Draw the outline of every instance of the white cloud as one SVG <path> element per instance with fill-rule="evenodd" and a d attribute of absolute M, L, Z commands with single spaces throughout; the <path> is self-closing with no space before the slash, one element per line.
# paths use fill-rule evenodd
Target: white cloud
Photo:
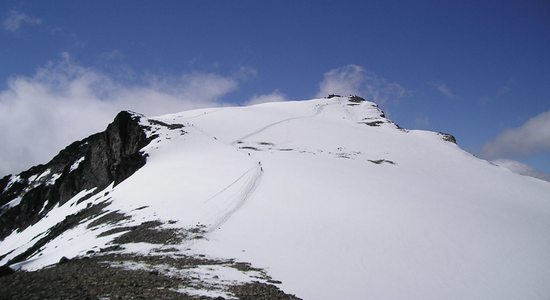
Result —
<path fill-rule="evenodd" d="M 325 73 L 323 81 L 320 84 L 320 89 L 317 95 L 319 97 L 327 96 L 329 94 L 340 94 L 345 95 L 358 94 L 362 84 L 365 79 L 365 72 L 362 67 L 355 65 L 348 65 L 343 67 L 331 70 Z"/>
<path fill-rule="evenodd" d="M 75 140 L 81 139 L 95 132 L 103 130 L 120 110 L 133 110 L 149 116 L 201 107 L 208 107 L 222 105 L 221 98 L 238 88 L 239 80 L 235 75 L 227 76 L 211 73 L 195 73 L 174 77 L 149 76 L 138 84 L 128 84 L 95 70 L 84 67 L 72 61 L 69 55 L 64 54 L 62 59 L 39 69 L 33 76 L 20 76 L 10 79 L 5 90 L 0 91 L 0 132 L 0 175 L 20 171 L 38 163 L 45 163 L 62 148 Z"/>
<path fill-rule="evenodd" d="M 550 175 L 536 170 L 531 167 L 530 166 L 514 160 L 506 159 L 499 159 L 491 161 L 495 164 L 503 167 L 510 170 L 512 172 L 537 178 L 548 181 L 550 181 Z"/>
<path fill-rule="evenodd" d="M 397 83 L 393 82 L 388 82 L 385 78 L 381 77 L 374 73 L 365 71 L 363 67 L 352 64 L 331 70 L 325 73 L 316 97 L 323 97 L 330 94 L 351 95 L 355 94 L 376 102 L 381 105 L 389 100 L 396 101 L 407 94 L 407 90 Z"/>
<path fill-rule="evenodd" d="M 536 116 L 530 119 L 521 126 L 517 128 L 508 129 L 501 133 L 494 139 L 484 145 L 482 151 L 483 155 L 489 158 L 506 157 L 522 155 L 527 155 L 539 153 L 550 152 L 550 110 Z"/>
<path fill-rule="evenodd" d="M 456 94 L 454 94 L 451 90 L 446 84 L 442 83 L 432 83 L 436 90 L 446 97 L 450 99 L 454 99 L 458 98 Z"/>
<path fill-rule="evenodd" d="M 251 105 L 264 103 L 273 102 L 279 102 L 286 101 L 288 100 L 285 95 L 279 92 L 279 91 L 275 91 L 269 94 L 255 95 L 244 104 L 247 105 Z"/>
<path fill-rule="evenodd" d="M 22 25 L 26 24 L 33 25 L 37 25 L 42 23 L 42 20 L 39 18 L 33 17 L 24 13 L 21 13 L 14 10 L 11 10 L 6 17 L 3 22 L 3 26 L 6 31 L 15 32 L 19 30 Z"/>

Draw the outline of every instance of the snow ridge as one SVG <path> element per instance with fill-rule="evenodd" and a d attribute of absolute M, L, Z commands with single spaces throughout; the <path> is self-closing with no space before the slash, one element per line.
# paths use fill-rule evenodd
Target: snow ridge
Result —
<path fill-rule="evenodd" d="M 247 262 L 278 280 L 272 283 L 284 291 L 306 299 L 547 299 L 550 295 L 550 215 L 550 183 L 505 171 L 460 149 L 452 136 L 433 132 L 402 129 L 386 117 L 376 104 L 357 97 L 333 97 L 329 98 L 188 111 L 151 118 L 136 115 L 150 142 L 139 150 L 147 159 L 146 164 L 118 185 L 110 185 L 87 199 L 85 190 L 67 202 L 55 206 L 39 222 L 20 232 L 14 232 L 0 243 L 1 264 L 32 247 L 32 238 L 62 221 L 65 216 L 77 214 L 91 207 L 99 210 L 45 245 L 17 267 L 34 270 L 56 262 L 62 257 L 86 256 L 89 251 L 157 257 L 197 257 Z M 257 269 L 236 270 L 229 264 L 208 269 L 198 267 L 184 274 L 212 282 L 226 272 L 248 283 Z M 182 293 L 207 295 L 200 289 L 182 288 Z M 233 298 L 222 283 L 216 295 Z M 128 267 L 153 271 L 151 266 L 123 263 Z M 86 160 L 80 162 L 74 159 L 75 169 L 84 168 Z M 9 177 L 10 184 L 15 184 L 18 177 Z M 266 276 L 261 283 L 270 283 Z"/>

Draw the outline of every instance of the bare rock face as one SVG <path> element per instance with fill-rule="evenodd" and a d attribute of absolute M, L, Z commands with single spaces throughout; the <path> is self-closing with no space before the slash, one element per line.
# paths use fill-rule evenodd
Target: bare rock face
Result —
<path fill-rule="evenodd" d="M 438 134 L 442 137 L 442 139 L 448 142 L 450 142 L 456 144 L 457 144 L 456 138 L 453 135 L 446 133 L 439 132 Z"/>
<path fill-rule="evenodd" d="M 15 176 L 8 175 L 0 180 L 0 241 L 17 229 L 21 230 L 35 223 L 55 205 L 64 203 L 81 191 L 96 188 L 96 192 L 103 189 L 112 183 L 117 184 L 123 181 L 145 164 L 146 156 L 139 151 L 153 139 L 146 136 L 147 126 L 140 125 L 141 115 L 122 110 L 115 118 L 105 131 L 90 136 L 83 140 L 75 142 L 65 148 L 47 164 L 35 166 Z"/>

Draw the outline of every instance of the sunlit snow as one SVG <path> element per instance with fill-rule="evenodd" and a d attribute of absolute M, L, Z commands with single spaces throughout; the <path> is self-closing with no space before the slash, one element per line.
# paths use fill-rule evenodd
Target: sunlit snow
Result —
<path fill-rule="evenodd" d="M 206 229 L 205 238 L 189 240 L 175 247 L 187 254 L 205 254 L 212 257 L 235 258 L 266 270 L 272 277 L 282 281 L 281 289 L 305 299 L 548 299 L 550 292 L 550 183 L 508 172 L 470 154 L 433 132 L 400 129 L 382 115 L 380 110 L 371 102 L 351 103 L 346 96 L 327 99 L 259 104 L 252 106 L 194 110 L 153 118 L 168 124 L 183 124 L 185 133 L 160 127 L 155 129 L 158 137 L 143 149 L 148 155 L 147 164 L 126 180 L 109 190 L 110 211 L 118 210 L 132 217 L 130 224 L 151 220 L 172 221 L 167 227 L 191 228 L 203 224 Z M 108 241 L 82 225 L 55 239 L 25 268 L 34 269 L 53 263 L 61 257 L 82 254 L 88 249 L 105 245 Z M 76 206 L 68 203 L 51 211 L 45 219 L 20 233 L 13 233 L 0 243 L 0 254 L 16 249 L 0 262 L 4 263 L 25 248 L 33 237 L 62 219 L 63 214 L 76 211 L 87 204 L 105 200 L 100 193 Z M 130 251 L 148 251 L 146 246 L 135 245 Z"/>

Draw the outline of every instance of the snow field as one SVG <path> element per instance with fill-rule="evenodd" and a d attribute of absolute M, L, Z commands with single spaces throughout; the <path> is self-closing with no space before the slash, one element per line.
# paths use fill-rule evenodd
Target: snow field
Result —
<path fill-rule="evenodd" d="M 146 165 L 110 191 L 109 211 L 119 211 L 132 217 L 128 225 L 150 220 L 174 221 L 165 228 L 191 228 L 203 224 L 206 229 L 205 238 L 186 242 L 178 247 L 182 252 L 249 262 L 255 267 L 264 268 L 273 279 L 282 280 L 281 289 L 305 299 L 547 299 L 550 295 L 550 183 L 515 174 L 476 158 L 433 132 L 399 130 L 370 101 L 350 106 L 347 97 L 190 111 L 153 118 L 162 122 L 185 125 L 186 135 L 159 128 L 159 137 L 144 149 L 149 155 Z M 61 236 L 52 245 L 77 243 L 81 245 L 70 251 L 48 246 L 50 257 L 80 253 L 87 247 L 86 238 L 99 245 L 107 242 L 95 238 L 96 232 L 81 232 L 70 236 Z M 31 228 L 3 241 L 0 248 L 25 245 L 36 232 Z M 128 251 L 147 251 L 147 245 L 135 244 Z M 41 221 L 40 228 L 54 224 L 60 217 Z M 32 266 L 42 266 L 51 261 L 38 258 Z M 376 126 L 362 124 L 365 120 L 384 122 Z M 60 215 L 69 212 L 59 209 L 54 212 Z"/>

